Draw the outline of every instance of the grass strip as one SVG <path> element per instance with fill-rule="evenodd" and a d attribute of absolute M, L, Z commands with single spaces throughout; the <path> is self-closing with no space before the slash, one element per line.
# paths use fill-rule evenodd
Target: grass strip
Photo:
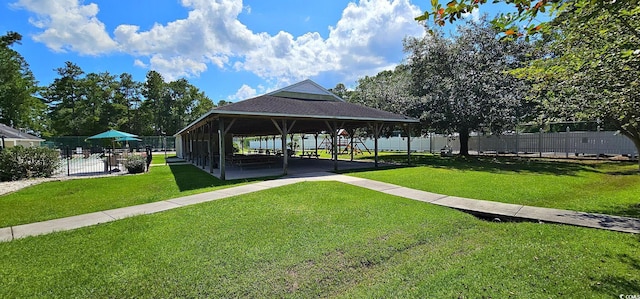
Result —
<path fill-rule="evenodd" d="M 430 155 L 414 155 L 413 162 L 416 166 L 377 171 L 352 172 L 351 175 L 441 194 L 524 205 L 582 211 L 640 218 L 640 177 L 635 163 L 591 161 L 562 161 L 510 158 L 482 157 L 442 157 Z M 406 161 L 406 155 L 396 155 L 382 157 L 391 161 Z"/>
<path fill-rule="evenodd" d="M 26 188 L 17 192 L 0 196 L 0 227 L 4 227 L 47 220 L 111 209 L 153 202 L 199 193 L 206 192 L 246 183 L 253 180 L 238 180 L 222 181 L 206 173 L 192 165 L 152 166 L 150 172 L 143 174 L 48 182 Z"/>

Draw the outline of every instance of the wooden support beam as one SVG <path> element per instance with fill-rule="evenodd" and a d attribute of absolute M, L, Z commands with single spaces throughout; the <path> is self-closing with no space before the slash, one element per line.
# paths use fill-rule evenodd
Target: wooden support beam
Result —
<path fill-rule="evenodd" d="M 288 133 L 287 120 L 282 120 L 282 128 L 281 126 L 282 138 L 283 158 L 283 175 L 287 175 L 288 173 L 288 157 L 289 155 L 287 145 L 287 137 Z"/>
<path fill-rule="evenodd" d="M 379 123 L 375 122 L 373 126 L 374 130 L 374 162 L 376 169 L 378 166 L 379 162 L 379 158 L 378 154 L 379 150 L 378 145 L 378 141 L 383 125 L 383 123 Z"/>
<path fill-rule="evenodd" d="M 411 165 L 411 126 L 405 126 L 405 130 L 407 137 L 407 165 Z"/>
<path fill-rule="evenodd" d="M 224 121 L 221 117 L 219 120 L 218 134 L 219 154 L 219 163 L 220 177 L 221 181 L 226 179 L 225 158 L 225 144 L 224 131 L 225 133 Z"/>
<path fill-rule="evenodd" d="M 209 123 L 209 160 L 211 161 L 210 166 L 210 173 L 213 173 L 214 165 L 214 158 L 215 160 L 214 153 L 214 146 L 215 146 L 213 142 L 214 139 L 213 120 L 210 120 Z"/>
<path fill-rule="evenodd" d="M 351 153 L 350 161 L 353 162 L 354 160 L 354 137 L 355 129 L 350 129 L 348 132 L 350 136 L 350 143 Z"/>
<path fill-rule="evenodd" d="M 316 158 L 319 157 L 318 154 L 318 135 L 320 135 L 316 132 L 315 134 L 314 132 L 315 144 L 315 156 Z"/>
<path fill-rule="evenodd" d="M 227 135 L 230 130 L 235 123 L 237 119 L 238 118 L 233 118 L 231 121 L 226 127 L 224 131 L 224 135 Z"/>
<path fill-rule="evenodd" d="M 333 141 L 332 141 L 334 145 L 332 150 L 334 158 L 334 171 L 338 171 L 338 131 L 337 133 L 338 128 L 336 123 L 334 121 L 333 137 Z"/>

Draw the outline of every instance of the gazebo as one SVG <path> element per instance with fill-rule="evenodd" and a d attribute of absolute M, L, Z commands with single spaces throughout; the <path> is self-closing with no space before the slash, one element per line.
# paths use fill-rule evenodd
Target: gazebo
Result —
<path fill-rule="evenodd" d="M 399 126 L 404 128 L 410 137 L 410 126 L 416 124 L 420 120 L 347 102 L 311 80 L 306 80 L 267 94 L 219 107 L 213 109 L 175 134 L 177 156 L 204 167 L 208 166 L 211 173 L 215 167 L 219 167 L 221 179 L 225 180 L 225 166 L 228 156 L 233 155 L 232 136 L 261 136 L 280 135 L 282 144 L 282 166 L 283 174 L 287 174 L 289 155 L 287 145 L 287 135 L 292 134 L 318 134 L 323 131 L 331 134 L 333 145 L 337 144 L 338 130 L 344 129 L 352 133 L 357 128 L 369 128 L 373 130 L 375 149 L 375 166 L 378 167 L 378 139 L 384 126 Z M 337 156 L 337 146 L 332 146 L 335 171 L 338 167 Z M 409 137 L 406 145 L 410 144 Z"/>

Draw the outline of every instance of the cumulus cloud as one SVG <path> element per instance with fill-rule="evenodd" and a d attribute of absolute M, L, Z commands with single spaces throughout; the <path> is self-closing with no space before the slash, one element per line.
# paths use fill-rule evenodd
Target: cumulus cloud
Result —
<path fill-rule="evenodd" d="M 228 97 L 230 101 L 237 101 L 246 99 L 254 97 L 257 95 L 257 90 L 245 84 L 243 84 L 239 90 L 232 96 Z"/>
<path fill-rule="evenodd" d="M 243 5 L 242 0 L 181 0 L 181 4 L 189 11 L 187 17 L 163 24 L 156 24 L 146 31 L 134 24 L 123 24 L 116 26 L 111 36 L 97 17 L 98 7 L 95 3 L 81 4 L 76 0 L 20 0 L 14 5 L 34 13 L 39 17 L 31 23 L 44 31 L 33 37 L 56 51 L 70 50 L 83 54 L 95 55 L 118 51 L 135 56 L 135 65 L 157 70 L 168 80 L 184 76 L 196 77 L 211 67 L 251 72 L 278 86 L 327 73 L 342 76 L 336 80 L 353 80 L 361 76 L 374 74 L 380 70 L 392 68 L 402 59 L 402 39 L 407 35 L 422 35 L 424 29 L 412 19 L 421 13 L 420 9 L 408 0 L 362 0 L 357 3 L 349 3 L 338 22 L 329 28 L 329 36 L 325 39 L 317 31 L 295 36 L 283 30 L 274 35 L 263 32 L 254 32 L 239 21 L 238 16 L 244 12 L 250 15 L 251 7 Z M 250 93 L 251 87 L 243 86 L 238 92 L 245 95 Z"/>
<path fill-rule="evenodd" d="M 106 31 L 104 23 L 98 20 L 97 16 L 99 9 L 95 3 L 91 3 L 86 5 L 81 5 L 78 0 L 59 0 L 55 1 L 43 0 L 21 0 L 13 4 L 14 7 L 28 10 L 35 13 L 36 17 L 30 18 L 29 22 L 34 26 L 44 31 L 33 36 L 33 39 L 46 45 L 51 49 L 58 52 L 72 51 L 88 55 L 96 55 L 111 52 L 117 49 L 117 44 L 109 35 Z"/>

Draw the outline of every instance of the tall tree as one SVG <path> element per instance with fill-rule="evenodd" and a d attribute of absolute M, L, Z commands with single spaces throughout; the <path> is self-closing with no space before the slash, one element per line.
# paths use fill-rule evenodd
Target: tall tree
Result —
<path fill-rule="evenodd" d="M 399 65 L 393 70 L 389 70 L 383 71 L 372 77 L 366 76 L 358 80 L 358 84 L 355 90 L 351 95 L 349 99 L 350 102 L 361 104 L 370 107 L 395 113 L 406 115 L 412 114 L 410 109 L 415 106 L 416 98 L 411 92 L 411 73 L 408 65 Z"/>
<path fill-rule="evenodd" d="M 119 77 L 119 79 L 115 93 L 114 102 L 115 104 L 125 108 L 126 112 L 119 127 L 121 130 L 139 135 L 142 131 L 141 129 L 144 125 L 144 119 L 141 107 L 142 103 L 141 92 L 141 84 L 133 79 L 130 73 L 122 73 Z"/>
<path fill-rule="evenodd" d="M 42 93 L 42 95 L 50 107 L 49 113 L 53 133 L 60 136 L 79 136 L 81 129 L 81 115 L 83 113 L 78 104 L 82 101 L 82 86 L 81 77 L 84 73 L 80 67 L 71 62 L 67 61 L 64 67 L 56 69 L 57 74 L 61 77 L 55 79 Z"/>
<path fill-rule="evenodd" d="M 344 84 L 343 83 L 339 83 L 333 88 L 328 90 L 331 92 L 342 99 L 346 101 L 348 101 L 351 96 L 353 93 L 353 91 L 348 90 Z"/>
<path fill-rule="evenodd" d="M 468 156 L 468 143 L 470 132 L 474 131 L 499 133 L 513 127 L 517 117 L 522 116 L 522 100 L 526 84 L 505 72 L 521 65 L 527 49 L 526 44 L 515 42 L 502 42 L 496 38 L 497 33 L 484 19 L 479 22 L 469 22 L 467 26 L 459 27 L 459 34 L 450 39 L 445 37 L 440 32 L 420 38 L 410 38 L 405 41 L 405 49 L 410 53 L 409 62 L 413 85 L 411 89 L 420 99 L 412 111 L 428 126 L 440 132 L 458 133 L 460 140 L 460 154 Z"/>
<path fill-rule="evenodd" d="M 0 123 L 41 133 L 45 128 L 46 118 L 45 113 L 46 105 L 38 98 L 35 95 L 38 91 L 37 83 L 25 59 L 16 51 L 11 48 L 12 45 L 20 43 L 22 36 L 15 32 L 6 32 L 8 33 L 0 37 Z"/>
<path fill-rule="evenodd" d="M 626 29 L 630 27 L 640 28 L 640 7 L 626 8 L 632 12 L 622 17 L 615 12 L 597 5 L 579 12 L 571 9 L 558 17 L 553 24 L 555 29 L 549 37 L 550 42 L 542 46 L 551 50 L 550 54 L 536 61 L 528 67 L 518 70 L 516 74 L 535 81 L 533 99 L 543 107 L 549 116 L 565 120 L 594 120 L 599 119 L 607 125 L 611 125 L 633 141 L 640 153 L 640 48 L 640 36 Z"/>
<path fill-rule="evenodd" d="M 146 80 L 143 84 L 142 94 L 145 98 L 142 107 L 147 113 L 148 120 L 151 125 L 144 133 L 150 135 L 159 135 L 166 131 L 166 125 L 170 117 L 170 107 L 167 107 L 167 92 L 166 85 L 162 76 L 157 72 L 152 70 L 147 73 Z"/>
<path fill-rule="evenodd" d="M 207 112 L 215 107 L 215 106 L 212 100 L 206 96 L 204 92 L 200 91 L 196 86 L 190 85 L 188 91 L 188 96 L 190 99 L 190 104 L 184 112 L 186 116 L 184 123 L 179 129 L 196 120 Z"/>

